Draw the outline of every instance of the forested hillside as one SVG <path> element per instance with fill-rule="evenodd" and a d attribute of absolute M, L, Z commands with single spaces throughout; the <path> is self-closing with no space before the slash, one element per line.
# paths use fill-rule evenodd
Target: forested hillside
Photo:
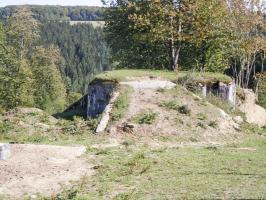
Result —
<path fill-rule="evenodd" d="M 109 69 L 109 50 L 105 41 L 102 27 L 95 27 L 90 24 L 80 24 L 70 25 L 69 20 L 97 20 L 101 19 L 102 8 L 92 7 L 71 7 L 49 6 L 11 6 L 0 9 L 0 16 L 3 26 L 1 34 L 2 47 L 0 56 L 1 64 L 1 68 L 0 72 L 1 78 L 1 106 L 5 108 L 12 108 L 18 106 L 33 106 L 48 110 L 53 112 L 61 110 L 85 93 L 88 85 L 96 73 Z"/>
<path fill-rule="evenodd" d="M 40 24 L 36 19 L 32 18 L 32 13 L 29 8 L 24 7 L 15 11 L 10 18 L 6 19 L 4 27 L 0 26 L 0 43 L 1 47 L 0 54 L 0 104 L 2 108 L 7 109 L 22 106 L 33 106 L 52 111 L 60 110 L 64 108 L 66 100 L 66 92 L 64 82 L 59 70 L 59 67 L 63 60 L 59 49 L 54 45 L 42 45 L 38 44 L 40 37 Z"/>
<path fill-rule="evenodd" d="M 109 51 L 104 39 L 103 31 L 101 27 L 95 28 L 91 25 L 87 24 L 79 24 L 72 26 L 66 22 L 56 22 L 47 22 L 43 23 L 41 30 L 41 39 L 43 44 L 53 44 L 58 45 L 59 48 L 65 61 L 61 67 L 61 71 L 66 82 L 68 89 L 78 92 L 82 93 L 86 93 L 86 87 L 96 73 L 109 69 L 109 61 L 108 63 Z"/>
<path fill-rule="evenodd" d="M 103 9 L 99 7 L 76 6 L 53 6 L 29 5 L 28 7 L 30 8 L 33 13 L 35 19 L 43 21 L 50 20 L 64 20 L 83 21 L 99 21 L 103 19 Z M 6 6 L 8 7 L 0 8 L 0 18 L 6 18 L 11 15 L 14 11 L 23 6 Z"/>
<path fill-rule="evenodd" d="M 69 21 L 93 21 L 102 20 L 103 14 L 103 9 L 99 7 L 93 7 L 79 6 L 75 7 L 57 6 L 43 6 L 31 5 L 26 7 L 32 12 L 32 17 L 40 22 L 40 37 L 38 41 L 39 45 L 47 45 L 51 44 L 59 47 L 63 60 L 59 67 L 65 83 L 68 92 L 73 92 L 86 93 L 87 85 L 96 73 L 109 68 L 108 58 L 109 56 L 109 51 L 104 39 L 103 30 L 101 27 L 94 27 L 90 24 L 80 24 L 70 25 Z M 4 23 L 16 10 L 24 8 L 25 6 L 9 6 L 4 8 L 0 8 L 0 17 Z"/>

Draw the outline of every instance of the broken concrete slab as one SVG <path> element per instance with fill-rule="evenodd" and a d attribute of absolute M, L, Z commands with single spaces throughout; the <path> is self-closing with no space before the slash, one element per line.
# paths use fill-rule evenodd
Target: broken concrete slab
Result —
<path fill-rule="evenodd" d="M 6 144 L 0 143 L 0 160 L 7 160 L 11 155 L 10 149 L 10 145 L 8 144 Z"/>

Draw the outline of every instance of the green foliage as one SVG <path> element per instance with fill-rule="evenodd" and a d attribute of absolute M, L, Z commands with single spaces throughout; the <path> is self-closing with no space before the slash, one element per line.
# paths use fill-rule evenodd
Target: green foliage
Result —
<path fill-rule="evenodd" d="M 139 34 L 144 31 L 142 31 L 134 26 L 136 25 L 130 18 L 136 11 L 136 7 L 135 7 L 121 1 L 116 1 L 114 6 L 109 8 L 105 10 L 105 17 L 106 25 L 105 29 L 106 35 L 107 40 L 111 47 L 112 55 L 112 61 L 117 64 L 116 68 L 136 68 L 163 69 L 167 68 L 170 64 L 168 60 L 168 52 L 164 49 L 160 43 L 153 43 L 144 41 L 140 41 L 137 39 Z M 130 1 L 131 4 L 135 1 Z M 143 9 L 140 6 L 139 9 Z"/>
<path fill-rule="evenodd" d="M 36 47 L 36 51 L 32 54 L 32 68 L 34 80 L 34 90 L 35 104 L 41 108 L 51 112 L 56 112 L 61 110 L 65 107 L 66 91 L 58 66 L 60 63 L 60 59 L 61 59 L 59 50 L 52 46 L 45 47 L 47 48 L 41 47 Z"/>
<path fill-rule="evenodd" d="M 211 127 L 216 128 L 218 127 L 218 122 L 216 121 L 210 121 L 208 125 Z"/>
<path fill-rule="evenodd" d="M 156 122 L 154 121 L 156 121 L 158 117 L 158 113 L 156 113 L 150 110 L 145 110 L 147 111 L 143 111 L 132 118 L 133 121 L 139 124 L 152 124 Z"/>
<path fill-rule="evenodd" d="M 265 108 L 266 110 L 266 72 L 260 74 L 258 74 L 259 82 L 259 89 L 258 87 L 259 91 L 257 92 L 259 92 L 258 96 L 259 102 L 259 104 Z"/>
<path fill-rule="evenodd" d="M 197 115 L 197 119 L 202 120 L 203 121 L 207 119 L 207 115 L 203 113 L 198 113 Z"/>
<path fill-rule="evenodd" d="M 127 109 L 129 105 L 130 97 L 133 90 L 132 88 L 128 87 L 122 87 L 120 90 L 120 94 L 116 101 L 114 102 L 111 115 L 111 120 L 114 121 L 118 121 L 122 118 L 123 118 L 126 113 Z"/>
<path fill-rule="evenodd" d="M 26 6 L 8 6 L 4 8 L 0 8 L 0 17 L 5 21 L 12 21 L 13 27 L 10 26 L 8 33 L 8 40 L 14 44 L 13 46 L 19 46 L 19 41 L 15 38 L 21 38 L 22 34 L 25 42 L 26 41 L 24 49 L 28 49 L 29 40 L 35 39 L 36 33 L 38 36 L 38 41 L 34 41 L 43 46 L 47 46 L 51 45 L 58 46 L 63 58 L 62 62 L 58 65 L 62 76 L 68 90 L 72 92 L 86 93 L 87 85 L 93 78 L 95 74 L 104 70 L 110 69 L 109 64 L 109 48 L 104 40 L 103 30 L 102 26 L 95 26 L 90 23 L 79 24 L 74 22 L 79 21 L 102 20 L 103 9 L 99 7 L 88 7 L 84 6 L 76 7 L 50 6 L 41 6 L 30 5 Z M 16 25 L 13 22 L 17 20 L 22 23 Z M 18 50 L 23 55 L 27 52 Z M 37 24 L 39 29 L 35 29 Z M 19 10 L 20 14 L 16 14 Z M 70 20 L 74 21 L 73 24 Z"/>
<path fill-rule="evenodd" d="M 215 96 L 217 95 L 209 94 L 207 97 L 207 101 L 214 105 L 223 110 L 227 113 L 233 114 L 232 113 L 234 112 L 233 108 L 228 102 L 223 100 L 219 97 Z"/>
<path fill-rule="evenodd" d="M 103 8 L 98 7 L 78 6 L 56 6 L 44 5 L 46 6 L 38 5 L 29 5 L 28 7 L 31 9 L 34 14 L 34 18 L 38 20 L 44 21 L 45 20 L 62 20 L 83 21 L 98 21 L 102 19 L 103 12 Z M 7 7 L 0 8 L 0 17 L 1 19 L 5 19 L 12 15 L 13 14 L 14 10 L 23 8 L 25 6 L 5 6 Z"/>
<path fill-rule="evenodd" d="M 99 122 L 99 118 L 93 119 L 85 119 L 81 117 L 76 116 L 70 121 L 65 121 L 61 122 L 64 123 L 59 125 L 63 126 L 63 133 L 67 135 L 80 135 L 84 134 L 91 133 L 96 130 L 97 126 Z M 92 132 L 88 132 L 89 129 Z"/>
<path fill-rule="evenodd" d="M 65 105 L 65 87 L 58 68 L 61 59 L 60 54 L 54 46 L 36 46 L 36 43 L 39 38 L 39 23 L 32 17 L 32 13 L 27 6 L 13 12 L 6 22 L 5 31 L 5 39 L 1 44 L 5 47 L 1 49 L 0 60 L 0 73 L 1 79 L 0 90 L 1 98 L 0 103 L 3 108 L 13 108 L 19 106 L 34 106 L 54 112 L 62 109 Z"/>
<path fill-rule="evenodd" d="M 11 122 L 7 121 L 2 121 L 1 119 L 0 124 L 0 134 L 5 134 L 9 132 L 13 127 L 13 124 Z"/>
<path fill-rule="evenodd" d="M 232 82 L 232 78 L 224 74 L 215 72 L 198 72 L 200 73 L 195 72 L 191 71 L 193 72 L 188 72 L 183 75 L 185 76 L 179 76 L 178 79 L 178 83 L 184 86 L 191 84 L 195 84 L 202 83 L 204 84 L 215 83 L 219 81 L 225 83 L 230 83 Z"/>
<path fill-rule="evenodd" d="M 169 1 L 159 1 L 155 0 L 147 1 L 141 1 L 131 0 L 127 2 L 116 0 L 106 2 L 112 2 L 110 8 L 105 10 L 105 14 L 107 39 L 112 47 L 112 57 L 118 64 L 118 66 L 127 67 L 132 67 L 161 68 L 176 69 L 179 63 L 185 69 L 197 68 L 198 70 L 213 71 L 217 70 L 222 71 L 227 67 L 225 48 L 226 33 L 225 22 L 220 18 L 225 18 L 227 13 L 227 4 L 221 1 L 187 0 L 177 2 Z"/>
<path fill-rule="evenodd" d="M 258 134 L 256 135 L 266 136 L 266 129 L 265 125 L 264 127 L 259 127 L 258 125 L 245 122 L 246 123 L 242 123 L 241 125 L 241 129 L 244 133 L 249 134 L 256 134 L 254 135 Z"/>
<path fill-rule="evenodd" d="M 58 46 L 59 49 L 64 60 L 60 65 L 60 71 L 69 91 L 74 92 L 78 92 L 84 94 L 87 92 L 87 88 L 89 83 L 97 73 L 110 69 L 109 64 L 109 49 L 104 39 L 103 29 L 99 27 L 95 28 L 89 24 L 80 24 L 72 25 L 67 22 L 51 21 L 44 21 L 41 27 L 41 43 L 44 45 L 52 44 Z"/>
<path fill-rule="evenodd" d="M 68 92 L 67 95 L 67 100 L 66 98 L 67 104 L 67 105 L 71 105 L 81 99 L 83 96 L 81 93 L 72 92 Z"/>
<path fill-rule="evenodd" d="M 179 107 L 177 103 L 175 102 L 177 101 L 164 101 L 158 105 L 161 107 L 164 107 L 168 109 L 174 110 L 178 110 Z"/>
<path fill-rule="evenodd" d="M 1 85 L 0 91 L 3 98 L 1 98 L 1 103 L 3 107 L 11 108 L 17 106 L 23 105 L 30 106 L 34 104 L 32 85 L 33 85 L 33 76 L 30 65 L 29 56 L 33 47 L 34 42 L 38 39 L 38 25 L 37 21 L 31 18 L 32 13 L 26 7 L 21 10 L 16 10 L 13 15 L 9 18 L 5 27 L 5 32 L 6 38 L 3 45 L 4 45 L 3 51 L 0 56 L 1 63 L 0 67 Z"/>
<path fill-rule="evenodd" d="M 185 73 L 180 72 L 178 73 L 171 71 L 164 70 L 160 70 L 136 69 L 121 69 L 119 70 L 107 71 L 96 76 L 95 78 L 100 80 L 119 81 L 125 81 L 129 76 L 132 77 L 149 77 L 154 78 L 159 77 L 164 78 L 168 80 L 174 81 L 175 80 L 180 76 L 184 75 Z"/>

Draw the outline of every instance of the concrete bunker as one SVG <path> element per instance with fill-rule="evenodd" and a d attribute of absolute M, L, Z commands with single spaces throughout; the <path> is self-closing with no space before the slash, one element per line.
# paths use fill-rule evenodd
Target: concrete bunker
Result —
<path fill-rule="evenodd" d="M 110 81 L 96 81 L 98 80 L 94 81 L 90 84 L 88 89 L 87 100 L 86 117 L 89 118 L 95 118 L 102 114 L 112 97 L 115 90 L 116 90 L 117 86 L 116 82 Z"/>
<path fill-rule="evenodd" d="M 218 81 L 214 83 L 206 83 L 204 84 L 200 83 L 199 85 L 202 92 L 203 97 L 207 97 L 209 94 L 213 94 L 219 97 L 223 100 L 228 102 L 229 103 L 233 106 L 237 105 L 236 104 L 236 84 L 233 82 L 228 83 L 224 83 L 220 81 Z"/>
<path fill-rule="evenodd" d="M 89 85 L 88 89 L 88 93 L 85 95 L 79 100 L 70 106 L 68 106 L 70 107 L 63 112 L 66 113 L 71 113 L 72 115 L 76 115 L 81 116 L 85 118 L 96 118 L 100 116 L 104 111 L 106 107 L 109 103 L 117 87 L 117 82 L 111 81 L 93 80 Z"/>
<path fill-rule="evenodd" d="M 219 81 L 199 81 L 193 80 L 195 81 L 181 82 L 180 82 L 182 85 L 190 91 L 194 92 L 195 93 L 200 93 L 205 98 L 209 96 L 210 95 L 214 95 L 222 99 L 223 100 L 228 102 L 231 106 L 235 107 L 236 103 L 236 91 L 237 87 L 234 81 L 232 80 L 227 82 Z"/>

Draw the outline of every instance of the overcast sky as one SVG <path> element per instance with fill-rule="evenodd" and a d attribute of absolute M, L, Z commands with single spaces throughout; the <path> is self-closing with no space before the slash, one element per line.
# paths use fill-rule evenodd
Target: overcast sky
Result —
<path fill-rule="evenodd" d="M 0 0 L 0 7 L 3 7 L 7 5 L 19 5 L 30 4 L 47 5 L 78 5 L 95 6 L 102 6 L 101 0 Z"/>

